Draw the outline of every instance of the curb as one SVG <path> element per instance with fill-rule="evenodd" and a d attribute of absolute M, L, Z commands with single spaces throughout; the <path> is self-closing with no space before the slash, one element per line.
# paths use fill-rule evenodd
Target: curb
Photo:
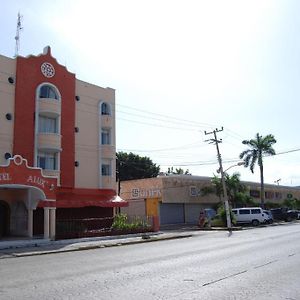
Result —
<path fill-rule="evenodd" d="M 162 237 L 150 237 L 144 238 L 146 237 L 141 236 L 139 240 L 128 241 L 128 240 L 112 243 L 91 245 L 74 247 L 73 249 L 64 249 L 48 250 L 36 251 L 32 252 L 12 253 L 7 254 L 2 257 L 0 257 L 0 259 L 15 258 L 25 257 L 36 256 L 51 254 L 63 253 L 81 251 L 97 249 L 104 248 L 114 247 L 144 243 L 161 241 L 166 240 L 171 240 L 175 239 L 188 238 L 194 236 L 191 234 L 183 234 L 179 235 L 169 236 Z"/>

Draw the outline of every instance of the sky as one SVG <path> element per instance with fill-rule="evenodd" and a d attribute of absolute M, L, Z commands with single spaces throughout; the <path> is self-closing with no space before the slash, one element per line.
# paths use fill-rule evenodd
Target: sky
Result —
<path fill-rule="evenodd" d="M 300 123 L 299 117 L 300 107 L 300 1 L 294 0 L 208 1 L 194 0 L 154 0 L 150 1 L 132 0 L 71 0 L 14 0 L 8 1 L 0 0 L 0 54 L 13 58 L 15 51 L 15 40 L 18 11 L 22 16 L 22 26 L 19 55 L 39 55 L 47 44 L 51 46 L 53 56 L 79 79 L 97 85 L 116 89 L 116 150 L 129 152 L 150 157 L 164 172 L 170 167 L 188 169 L 192 175 L 213 176 L 218 168 L 216 147 L 208 142 L 213 136 L 204 133 L 223 128 L 216 136 L 223 141 L 219 145 L 225 170 L 230 174 L 239 171 L 242 180 L 260 182 L 259 167 L 252 172 L 242 166 L 235 166 L 239 160 L 239 154 L 248 148 L 241 141 L 254 138 L 257 132 L 262 135 L 273 134 L 278 142 L 274 146 L 277 155 L 264 158 L 264 174 L 266 183 L 285 185 L 300 186 L 300 143 L 299 139 Z"/>

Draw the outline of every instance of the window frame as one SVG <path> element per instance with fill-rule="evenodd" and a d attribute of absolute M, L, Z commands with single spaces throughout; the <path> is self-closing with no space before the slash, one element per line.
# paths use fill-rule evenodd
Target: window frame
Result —
<path fill-rule="evenodd" d="M 58 134 L 59 132 L 59 118 L 54 116 L 48 116 L 40 114 L 38 117 L 38 133 L 47 134 Z M 49 124 L 52 126 L 48 126 L 50 125 L 45 123 L 50 120 L 53 121 L 54 125 L 54 129 L 52 130 L 51 131 L 52 127 L 53 124 Z M 50 130 L 47 130 L 47 127 L 51 127 Z M 43 122 L 41 122 L 41 119 L 43 119 Z"/>
<path fill-rule="evenodd" d="M 101 166 L 101 176 L 110 176 L 112 175 L 111 164 L 109 163 L 102 163 Z M 109 172 L 106 172 L 107 171 Z"/>
<path fill-rule="evenodd" d="M 240 209 L 239 211 L 239 215 L 250 215 L 251 211 L 250 209 Z"/>
<path fill-rule="evenodd" d="M 44 151 L 38 151 L 37 158 L 37 167 L 38 167 L 44 170 L 50 170 L 57 171 L 58 169 L 58 152 Z M 41 159 L 45 159 L 44 160 L 43 164 L 41 164 Z M 51 159 L 54 161 L 49 161 L 49 159 Z"/>
<path fill-rule="evenodd" d="M 60 96 L 56 88 L 53 86 L 46 83 L 40 86 L 38 95 L 40 99 L 51 99 L 59 101 L 60 97 Z"/>
<path fill-rule="evenodd" d="M 111 145 L 111 129 L 109 128 L 101 128 L 101 145 Z"/>
<path fill-rule="evenodd" d="M 102 102 L 100 107 L 101 113 L 101 115 L 111 116 L 111 109 L 110 104 L 106 102 Z"/>
<path fill-rule="evenodd" d="M 258 209 L 251 209 L 251 214 L 261 214 L 262 213 L 261 210 L 257 208 Z"/>

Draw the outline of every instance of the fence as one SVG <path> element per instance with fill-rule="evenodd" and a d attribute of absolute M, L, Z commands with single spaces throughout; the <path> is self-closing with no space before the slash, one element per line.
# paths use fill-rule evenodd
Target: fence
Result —
<path fill-rule="evenodd" d="M 138 228 L 124 229 L 125 230 L 113 228 L 112 227 L 115 217 L 90 218 L 80 219 L 72 219 L 56 220 L 56 239 L 64 239 L 75 238 L 90 237 L 105 236 L 123 234 L 132 233 L 136 233 L 152 231 L 154 227 L 153 217 L 133 217 L 132 216 L 128 217 L 128 223 L 133 223 L 139 221 L 145 225 Z"/>

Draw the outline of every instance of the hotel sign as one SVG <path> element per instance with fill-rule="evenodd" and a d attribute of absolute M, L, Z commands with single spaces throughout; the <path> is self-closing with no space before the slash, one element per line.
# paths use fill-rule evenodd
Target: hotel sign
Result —
<path fill-rule="evenodd" d="M 57 179 L 52 177 L 47 177 L 43 176 L 41 168 L 32 168 L 27 166 L 27 160 L 23 159 L 19 154 L 13 157 L 15 158 L 10 159 L 8 166 L 0 166 L 0 189 L 2 185 L 24 185 L 36 187 L 43 191 L 47 199 L 56 199 L 55 191 L 57 184 Z"/>
<path fill-rule="evenodd" d="M 11 178 L 9 173 L 0 173 L 0 182 L 3 181 L 11 181 Z"/>

